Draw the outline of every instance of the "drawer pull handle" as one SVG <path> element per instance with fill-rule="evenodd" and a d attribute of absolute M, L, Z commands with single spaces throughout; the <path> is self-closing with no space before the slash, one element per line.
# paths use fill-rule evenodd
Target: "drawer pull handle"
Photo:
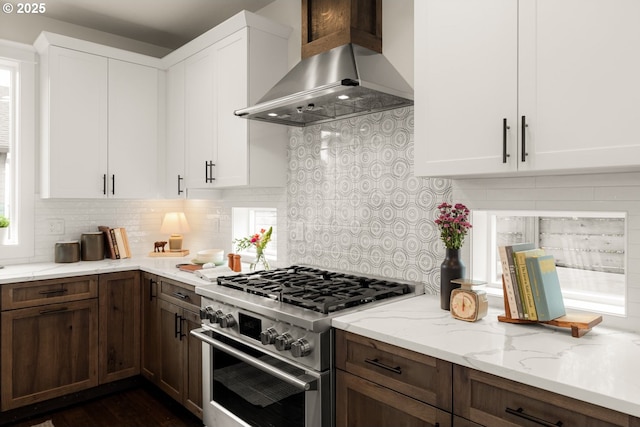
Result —
<path fill-rule="evenodd" d="M 173 292 L 172 295 L 178 298 L 185 300 L 186 300 L 191 298 L 187 295 L 183 294 L 179 292 Z"/>
<path fill-rule="evenodd" d="M 548 427 L 562 427 L 563 424 L 561 420 L 555 423 L 552 423 L 537 417 L 525 413 L 523 408 L 519 408 L 515 410 L 511 408 L 507 407 L 506 412 L 513 415 L 530 421 L 543 426 Z"/>
<path fill-rule="evenodd" d="M 397 374 L 402 374 L 401 368 L 399 366 L 395 367 L 390 366 L 385 364 L 378 361 L 378 359 L 365 359 L 365 362 L 384 369 L 393 372 Z"/>
<path fill-rule="evenodd" d="M 44 295 L 60 294 L 68 292 L 68 290 L 66 289 L 59 289 L 57 290 L 44 290 L 39 292 L 39 294 Z"/>
<path fill-rule="evenodd" d="M 45 315 L 50 314 L 67 311 L 68 309 L 68 307 L 59 307 L 61 308 L 46 310 L 41 310 L 40 313 L 39 311 L 40 315 Z"/>

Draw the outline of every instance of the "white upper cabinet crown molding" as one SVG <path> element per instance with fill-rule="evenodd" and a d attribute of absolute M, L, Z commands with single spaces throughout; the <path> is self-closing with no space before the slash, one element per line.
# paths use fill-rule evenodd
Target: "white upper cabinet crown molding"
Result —
<path fill-rule="evenodd" d="M 51 46 L 56 46 L 88 53 L 105 57 L 139 64 L 160 69 L 162 65 L 161 59 L 125 50 L 104 45 L 59 34 L 42 31 L 34 43 L 34 47 L 41 55 L 46 53 L 47 49 Z"/>
<path fill-rule="evenodd" d="M 225 38 L 231 34 L 245 27 L 250 27 L 273 35 L 284 39 L 288 39 L 292 31 L 291 27 L 285 26 L 274 22 L 267 18 L 245 10 L 240 12 L 194 39 L 162 58 L 162 68 L 167 69 L 206 48 Z"/>

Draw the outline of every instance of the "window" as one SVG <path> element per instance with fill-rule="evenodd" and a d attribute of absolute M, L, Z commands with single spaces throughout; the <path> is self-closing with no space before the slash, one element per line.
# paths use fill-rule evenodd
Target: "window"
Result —
<path fill-rule="evenodd" d="M 618 212 L 521 212 L 473 211 L 472 243 L 473 279 L 487 281 L 489 293 L 502 296 L 501 265 L 497 250 L 499 246 L 521 243 L 533 243 L 555 258 L 559 278 L 566 307 L 609 314 L 624 315 L 626 305 L 626 214 Z"/>
<path fill-rule="evenodd" d="M 5 259 L 25 258 L 33 255 L 34 217 L 34 174 L 35 96 L 35 55 L 31 47 L 0 40 L 0 214 L 9 218 L 10 224 L 6 238 L 0 245 L 0 258 Z"/>
<path fill-rule="evenodd" d="M 269 261 L 277 261 L 277 208 L 256 208 L 236 207 L 232 209 L 233 235 L 233 240 L 249 236 L 259 232 L 263 229 L 273 228 L 271 239 L 264 252 L 265 255 Z M 255 249 L 253 247 L 239 253 L 244 257 L 252 258 L 255 257 Z"/>

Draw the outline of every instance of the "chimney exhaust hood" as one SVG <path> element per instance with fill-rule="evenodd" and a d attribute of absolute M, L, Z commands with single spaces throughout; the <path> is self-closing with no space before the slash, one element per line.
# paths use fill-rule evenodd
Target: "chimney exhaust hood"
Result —
<path fill-rule="evenodd" d="M 254 106 L 235 111 L 235 115 L 251 119 L 287 125 L 302 126 L 413 105 L 413 90 L 392 65 L 383 55 L 358 45 L 349 43 L 305 59 L 300 62 Z"/>
<path fill-rule="evenodd" d="M 254 106 L 234 111 L 234 115 L 249 119 L 294 126 L 304 126 L 413 105 L 413 90 L 393 66 L 382 54 L 382 35 L 381 0 L 342 0 L 338 2 L 331 0 L 302 0 L 302 31 L 303 35 L 302 60 L 295 66 L 268 92 Z"/>

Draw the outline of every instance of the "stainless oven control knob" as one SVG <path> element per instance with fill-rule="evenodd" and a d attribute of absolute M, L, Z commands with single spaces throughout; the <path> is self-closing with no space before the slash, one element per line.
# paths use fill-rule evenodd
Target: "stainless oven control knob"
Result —
<path fill-rule="evenodd" d="M 275 346 L 277 350 L 282 351 L 289 350 L 294 340 L 293 336 L 288 333 L 285 333 L 275 338 Z"/>
<path fill-rule="evenodd" d="M 236 321 L 233 316 L 231 313 L 224 315 L 219 321 L 220 327 L 223 328 L 230 328 L 236 325 Z"/>
<path fill-rule="evenodd" d="M 291 354 L 295 357 L 304 357 L 310 355 L 312 350 L 310 342 L 304 338 L 300 338 L 291 344 Z"/>
<path fill-rule="evenodd" d="M 224 313 L 220 310 L 219 309 L 217 310 L 211 314 L 211 317 L 209 318 L 212 323 L 220 323 L 220 322 L 223 316 L 224 318 Z"/>
<path fill-rule="evenodd" d="M 203 320 L 208 320 L 213 323 L 215 323 L 215 314 L 214 309 L 210 306 L 200 309 L 200 319 Z"/>
<path fill-rule="evenodd" d="M 260 340 L 263 345 L 265 345 L 274 344 L 278 335 L 278 333 L 275 329 L 270 327 L 260 333 Z"/>

